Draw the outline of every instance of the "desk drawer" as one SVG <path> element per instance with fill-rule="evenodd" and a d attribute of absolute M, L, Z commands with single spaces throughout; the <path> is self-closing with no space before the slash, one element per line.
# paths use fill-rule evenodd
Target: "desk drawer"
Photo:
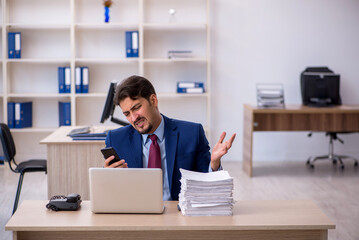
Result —
<path fill-rule="evenodd" d="M 253 130 L 256 131 L 331 131 L 344 132 L 359 131 L 359 113 L 254 113 L 254 122 Z"/>

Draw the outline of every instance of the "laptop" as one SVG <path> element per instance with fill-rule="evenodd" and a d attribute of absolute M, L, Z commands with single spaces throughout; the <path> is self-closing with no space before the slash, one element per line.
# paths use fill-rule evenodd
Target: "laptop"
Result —
<path fill-rule="evenodd" d="M 164 209 L 162 196 L 163 192 L 163 188 L 162 169 L 148 168 L 90 168 L 89 171 L 90 195 L 91 205 L 91 211 L 95 213 L 162 213 Z"/>

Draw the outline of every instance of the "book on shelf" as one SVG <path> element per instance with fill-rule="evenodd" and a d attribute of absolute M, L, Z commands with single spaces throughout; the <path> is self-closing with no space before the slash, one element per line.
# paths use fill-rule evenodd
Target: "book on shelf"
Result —
<path fill-rule="evenodd" d="M 180 58 L 189 58 L 193 57 L 192 51 L 190 50 L 169 50 L 168 53 L 168 57 L 169 59 Z"/>
<path fill-rule="evenodd" d="M 8 58 L 11 59 L 15 58 L 15 34 L 13 32 L 9 32 L 8 35 Z"/>
<path fill-rule="evenodd" d="M 15 128 L 15 102 L 8 102 L 8 110 L 7 108 L 8 114 L 8 127 L 11 128 Z"/>
<path fill-rule="evenodd" d="M 139 55 L 139 32 L 137 31 L 126 31 L 125 33 L 126 53 L 126 57 L 129 58 L 134 57 L 138 57 Z"/>
<path fill-rule="evenodd" d="M 81 89 L 82 93 L 88 93 L 89 91 L 89 68 L 87 67 L 82 67 L 81 70 L 82 72 L 81 77 L 82 75 L 81 82 Z"/>
<path fill-rule="evenodd" d="M 284 108 L 284 91 L 283 86 L 282 84 L 278 84 L 272 83 L 274 84 L 257 84 L 256 88 L 257 94 L 257 104 L 259 107 L 278 108 Z"/>
<path fill-rule="evenodd" d="M 8 58 L 10 59 L 17 58 L 21 58 L 21 45 L 22 47 L 21 40 L 21 32 L 8 32 Z"/>
<path fill-rule="evenodd" d="M 71 91 L 71 69 L 70 67 L 66 67 L 64 68 L 65 74 L 64 73 L 65 77 L 65 93 L 70 93 Z"/>
<path fill-rule="evenodd" d="M 59 93 L 70 93 L 71 91 L 71 71 L 70 67 L 58 67 L 58 85 Z"/>
<path fill-rule="evenodd" d="M 19 128 L 32 127 L 32 102 L 20 102 L 22 103 L 17 102 L 15 105 L 15 128 Z"/>
<path fill-rule="evenodd" d="M 64 67 L 58 67 L 58 92 L 61 93 L 65 93 L 65 72 Z"/>
<path fill-rule="evenodd" d="M 207 173 L 202 173 L 180 169 L 181 174 L 182 176 L 180 180 L 181 184 L 181 188 L 179 196 L 179 207 L 183 215 L 192 216 L 228 216 L 233 215 L 233 207 L 234 203 L 233 196 L 234 183 L 232 178 L 227 171 L 218 171 Z"/>
<path fill-rule="evenodd" d="M 189 93 L 187 94 L 194 93 L 204 93 L 204 88 L 199 87 L 197 88 L 177 88 L 177 93 Z"/>
<path fill-rule="evenodd" d="M 32 127 L 32 102 L 8 102 L 8 124 L 9 128 L 21 128 Z"/>
<path fill-rule="evenodd" d="M 76 93 L 88 93 L 89 87 L 89 68 L 87 67 L 76 67 L 75 70 L 75 85 Z"/>
<path fill-rule="evenodd" d="M 9 32 L 8 35 L 8 58 L 21 58 L 21 32 Z"/>
<path fill-rule="evenodd" d="M 197 82 L 185 81 L 181 81 L 177 83 L 177 87 L 182 88 L 204 88 L 204 83 L 202 82 Z"/>
<path fill-rule="evenodd" d="M 81 67 L 75 67 L 75 92 L 78 93 L 82 93 L 81 84 L 82 86 L 82 72 Z"/>
<path fill-rule="evenodd" d="M 71 126 L 71 103 L 69 102 L 61 102 L 61 100 L 58 104 L 59 114 L 59 126 Z"/>
<path fill-rule="evenodd" d="M 177 93 L 204 93 L 205 91 L 204 87 L 204 83 L 202 82 L 196 82 L 184 81 L 180 81 L 182 82 L 177 82 Z"/>

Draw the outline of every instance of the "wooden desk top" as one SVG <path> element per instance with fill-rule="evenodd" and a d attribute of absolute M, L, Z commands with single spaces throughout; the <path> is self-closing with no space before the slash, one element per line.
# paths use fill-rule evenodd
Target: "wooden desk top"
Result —
<path fill-rule="evenodd" d="M 11 231 L 151 231 L 174 230 L 289 230 L 318 230 L 335 229 L 335 225 L 312 201 L 306 200 L 275 200 L 259 201 L 237 201 L 234 208 L 234 216 L 194 217 L 183 216 L 177 209 L 177 201 L 165 202 L 166 208 L 164 214 L 95 214 L 90 211 L 90 201 L 82 201 L 81 211 L 63 211 L 55 212 L 46 209 L 47 201 L 24 201 L 6 225 L 4 230 Z"/>
<path fill-rule="evenodd" d="M 245 108 L 256 113 L 284 113 L 282 112 L 289 113 L 339 113 L 337 112 L 344 113 L 359 113 L 359 105 L 343 105 L 331 107 L 310 107 L 299 104 L 297 105 L 285 105 L 285 108 L 264 108 L 247 104 L 244 104 L 244 108 Z"/>
<path fill-rule="evenodd" d="M 41 139 L 40 144 L 48 144 L 69 143 L 93 143 L 97 144 L 99 143 L 103 143 L 104 141 L 97 140 L 93 140 L 79 141 L 78 140 L 74 141 L 68 136 L 66 135 L 72 130 L 78 128 L 85 127 L 83 126 L 62 126 L 56 130 L 48 136 L 42 140 Z M 93 126 L 91 130 L 92 133 L 100 133 L 102 132 L 120 127 L 121 126 Z"/>

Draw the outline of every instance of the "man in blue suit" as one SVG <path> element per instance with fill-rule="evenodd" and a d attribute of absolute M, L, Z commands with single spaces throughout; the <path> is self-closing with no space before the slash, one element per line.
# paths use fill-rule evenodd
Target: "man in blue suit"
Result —
<path fill-rule="evenodd" d="M 155 144 L 157 148 L 159 165 L 162 169 L 164 178 L 163 187 L 163 200 L 178 200 L 178 196 L 180 191 L 180 168 L 201 172 L 216 171 L 221 169 L 221 157 L 226 154 L 231 147 L 235 137 L 235 134 L 228 140 L 224 142 L 225 132 L 222 133 L 219 140 L 214 147 L 211 155 L 209 145 L 204 133 L 203 128 L 201 124 L 171 119 L 161 114 L 158 108 L 158 101 L 155 90 L 151 83 L 146 78 L 138 76 L 131 76 L 120 83 L 116 88 L 114 100 L 120 107 L 130 124 L 130 125 L 110 131 L 106 139 L 106 146 L 114 148 L 122 160 L 109 165 L 110 161 L 114 159 L 114 155 L 105 160 L 104 167 L 114 168 L 119 167 L 142 168 L 153 167 L 150 158 L 156 150 L 150 150 Z M 156 136 L 154 141 L 152 135 Z"/>

